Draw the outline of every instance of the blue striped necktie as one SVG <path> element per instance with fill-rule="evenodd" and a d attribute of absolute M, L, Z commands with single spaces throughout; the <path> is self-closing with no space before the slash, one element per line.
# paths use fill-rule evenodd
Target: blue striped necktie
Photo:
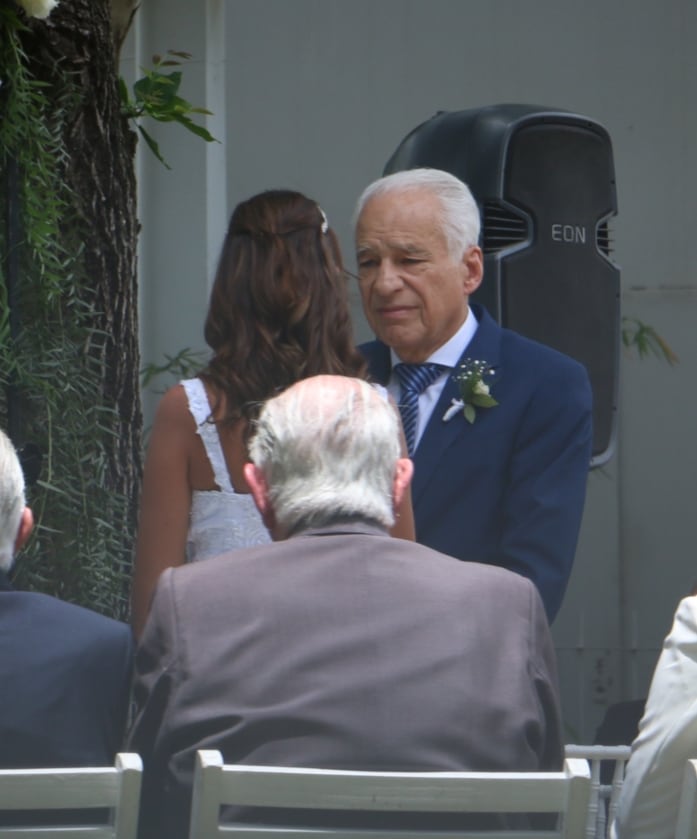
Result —
<path fill-rule="evenodd" d="M 433 383 L 446 368 L 441 365 L 433 363 L 419 364 L 412 364 L 398 363 L 393 369 L 400 383 L 400 398 L 399 405 L 409 456 L 413 455 L 415 447 L 415 441 L 418 422 L 418 399 L 428 386 Z"/>

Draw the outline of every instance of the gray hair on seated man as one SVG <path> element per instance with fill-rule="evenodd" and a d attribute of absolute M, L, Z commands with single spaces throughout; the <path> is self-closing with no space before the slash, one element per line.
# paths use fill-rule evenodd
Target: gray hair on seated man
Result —
<path fill-rule="evenodd" d="M 449 254 L 454 260 L 459 261 L 467 248 L 478 244 L 481 222 L 478 206 L 468 186 L 454 175 L 437 169 L 419 168 L 397 172 L 383 177 L 370 184 L 359 197 L 353 217 L 354 229 L 358 219 L 369 200 L 377 196 L 426 189 L 439 199 L 442 209 L 440 220 L 442 230 L 447 242 Z"/>
<path fill-rule="evenodd" d="M 29 535 L 33 522 L 31 511 L 26 507 L 25 494 L 25 479 L 16 450 L 8 436 L 0 429 L 0 570 L 7 572 L 11 568 L 15 552 Z"/>
<path fill-rule="evenodd" d="M 343 376 L 315 376 L 301 381 L 266 403 L 259 416 L 249 450 L 250 459 L 257 478 L 262 480 L 273 515 L 269 528 L 275 538 L 283 538 L 299 529 L 321 526 L 353 518 L 373 521 L 388 529 L 394 522 L 393 506 L 395 482 L 400 482 L 408 470 L 407 485 L 411 475 L 411 462 L 400 457 L 400 435 L 396 411 L 385 395 L 364 381 Z M 249 482 L 254 494 L 254 481 Z"/>

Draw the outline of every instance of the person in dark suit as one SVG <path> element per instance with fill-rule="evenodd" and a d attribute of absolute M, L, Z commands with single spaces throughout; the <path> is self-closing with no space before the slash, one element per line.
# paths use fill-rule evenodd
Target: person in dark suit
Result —
<path fill-rule="evenodd" d="M 411 460 L 401 457 L 397 412 L 379 388 L 349 377 L 320 376 L 303 380 L 265 404 L 257 424 L 244 474 L 267 527 L 276 541 L 162 573 L 136 657 L 136 717 L 129 744 L 144 759 L 143 835 L 174 838 L 186 836 L 195 752 L 199 749 L 221 749 L 226 762 L 372 770 L 555 770 L 561 765 L 562 753 L 555 658 L 542 603 L 532 582 L 506 570 L 457 560 L 410 541 L 389 537 L 388 529 L 412 474 Z"/>
<path fill-rule="evenodd" d="M 497 325 L 481 306 L 469 304 L 469 297 L 482 282 L 483 258 L 478 242 L 480 227 L 479 210 L 467 186 L 451 174 L 431 169 L 417 169 L 391 174 L 371 184 L 363 193 L 356 209 L 356 243 L 359 284 L 365 315 L 378 340 L 361 346 L 376 381 L 384 383 L 400 405 L 415 470 L 412 489 L 417 541 L 458 558 L 502 566 L 530 578 L 538 587 L 550 622 L 558 613 L 571 571 L 583 509 L 592 442 L 590 382 L 585 368 L 570 358 Z"/>
<path fill-rule="evenodd" d="M 43 594 L 14 590 L 8 578 L 15 554 L 27 540 L 33 527 L 32 512 L 25 502 L 24 478 L 17 455 L 8 437 L 0 430 L 0 686 L 0 768 L 21 768 L 111 765 L 122 744 L 126 725 L 132 670 L 132 642 L 130 629 L 126 625 L 91 611 Z"/>

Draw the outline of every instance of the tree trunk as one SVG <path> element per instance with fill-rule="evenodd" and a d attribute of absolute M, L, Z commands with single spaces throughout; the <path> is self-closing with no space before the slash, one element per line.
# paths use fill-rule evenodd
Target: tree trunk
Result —
<path fill-rule="evenodd" d="M 128 585 L 130 568 L 124 566 L 124 556 L 129 564 L 135 532 L 141 470 L 142 417 L 140 404 L 136 261 L 136 245 L 138 232 L 134 162 L 136 136 L 120 112 L 116 51 L 125 33 L 112 34 L 110 0 L 62 0 L 46 21 L 29 20 L 29 31 L 21 36 L 32 76 L 48 84 L 46 96 L 70 112 L 63 129 L 64 148 L 67 153 L 61 164 L 61 177 L 72 192 L 71 204 L 76 213 L 83 253 L 79 260 L 89 282 L 83 293 L 96 312 L 96 332 L 91 335 L 84 352 L 99 366 L 107 442 L 104 463 L 94 463 L 92 468 L 101 470 L 105 491 L 123 499 L 123 509 L 112 522 L 122 538 L 119 572 L 124 585 Z M 65 230 L 65 242 L 75 238 L 75 218 L 70 219 L 71 231 Z M 115 610 L 123 617 L 125 596 Z M 91 510 L 90 516 L 105 516 L 107 511 Z M 70 590 L 64 594 L 70 599 L 85 600 L 84 596 L 72 597 Z"/>

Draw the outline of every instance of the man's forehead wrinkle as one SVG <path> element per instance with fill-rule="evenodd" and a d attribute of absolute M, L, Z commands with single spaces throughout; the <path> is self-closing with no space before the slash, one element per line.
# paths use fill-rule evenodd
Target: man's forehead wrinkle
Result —
<path fill-rule="evenodd" d="M 384 239 L 379 243 L 363 242 L 359 242 L 357 246 L 357 253 L 372 252 L 378 250 L 385 250 L 409 253 L 425 253 L 428 249 L 422 244 L 400 239 Z"/>

